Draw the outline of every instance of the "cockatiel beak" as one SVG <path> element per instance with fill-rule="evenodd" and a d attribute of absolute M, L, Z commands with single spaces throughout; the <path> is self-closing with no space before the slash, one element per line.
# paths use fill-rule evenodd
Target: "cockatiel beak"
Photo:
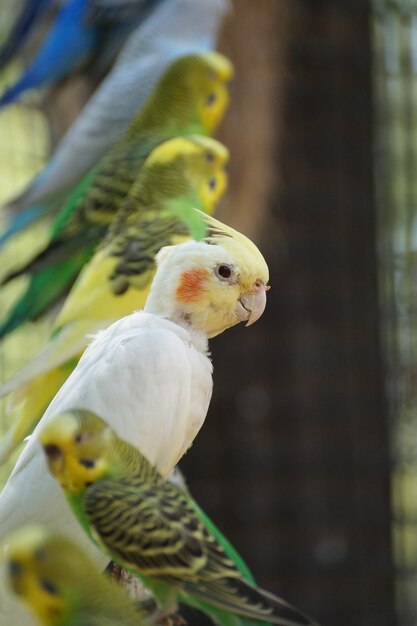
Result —
<path fill-rule="evenodd" d="M 239 321 L 247 321 L 246 326 L 250 326 L 260 318 L 264 311 L 266 306 L 266 293 L 270 288 L 270 286 L 265 285 L 263 281 L 257 280 L 251 291 L 241 296 L 237 302 L 235 313 Z"/>

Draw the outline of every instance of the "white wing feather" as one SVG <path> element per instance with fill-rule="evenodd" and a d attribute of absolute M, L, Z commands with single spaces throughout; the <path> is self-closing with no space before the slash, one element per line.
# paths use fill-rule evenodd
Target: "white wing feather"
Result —
<path fill-rule="evenodd" d="M 100 334 L 87 349 L 76 368 L 53 400 L 23 451 L 9 480 L 0 496 L 0 531 L 2 539 L 15 528 L 26 523 L 39 523 L 72 537 L 104 565 L 107 560 L 91 544 L 71 512 L 59 486 L 48 472 L 42 451 L 36 436 L 50 417 L 71 408 L 84 408 L 95 412 L 105 419 L 120 436 L 139 448 L 166 476 L 189 446 L 205 419 L 212 391 L 212 365 L 206 353 L 207 343 L 200 336 L 194 337 L 184 328 L 165 319 L 148 313 L 140 312 L 121 319 Z M 19 603 L 3 590 L 0 597 L 0 625 L 7 614 L 9 622 L 15 619 L 14 608 Z M 19 620 L 19 626 L 26 626 L 26 622 Z"/>

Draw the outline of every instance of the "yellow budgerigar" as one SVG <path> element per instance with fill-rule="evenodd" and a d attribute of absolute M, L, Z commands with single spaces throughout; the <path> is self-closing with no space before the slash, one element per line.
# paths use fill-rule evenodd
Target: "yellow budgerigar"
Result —
<path fill-rule="evenodd" d="M 139 608 L 130 601 L 123 590 L 115 583 L 108 579 L 76 544 L 64 536 L 52 533 L 39 526 L 28 526 L 18 530 L 10 537 L 6 563 L 8 584 L 13 591 L 37 618 L 42 626 L 144 626 L 148 623 Z"/>

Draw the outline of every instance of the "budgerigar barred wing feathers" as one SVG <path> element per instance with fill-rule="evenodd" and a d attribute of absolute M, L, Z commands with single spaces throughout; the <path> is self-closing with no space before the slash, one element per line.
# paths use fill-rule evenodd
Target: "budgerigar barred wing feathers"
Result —
<path fill-rule="evenodd" d="M 259 589 L 242 578 L 241 574 L 214 537 L 204 527 L 187 498 L 174 486 L 160 478 L 150 482 L 137 475 L 114 480 L 101 481 L 89 487 L 84 498 L 86 513 L 100 541 L 119 562 L 136 570 L 148 578 L 154 576 L 168 583 L 179 586 L 184 592 L 227 611 L 235 612 L 252 619 L 265 620 L 284 626 L 312 625 L 311 619 L 274 595 Z"/>

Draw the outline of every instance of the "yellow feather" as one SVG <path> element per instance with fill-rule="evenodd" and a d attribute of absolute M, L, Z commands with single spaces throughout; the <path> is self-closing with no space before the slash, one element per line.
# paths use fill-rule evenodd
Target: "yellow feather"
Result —
<path fill-rule="evenodd" d="M 144 307 L 156 269 L 156 267 L 140 277 L 144 284 L 141 289 L 129 289 L 124 293 L 116 296 L 109 287 L 108 278 L 112 273 L 119 260 L 114 257 L 107 257 L 107 250 L 100 250 L 81 273 L 76 283 L 76 287 L 67 299 L 61 312 L 56 319 L 55 328 L 62 328 L 74 320 L 81 319 L 95 321 L 103 321 L 104 315 L 107 321 L 110 313 L 112 322 L 118 319 Z M 186 241 L 189 237 L 173 236 L 172 245 Z M 92 331 L 87 331 L 90 335 Z"/>
<path fill-rule="evenodd" d="M 210 229 L 208 235 L 205 239 L 208 243 L 219 244 L 228 250 L 239 262 L 240 268 L 247 274 L 246 278 L 251 282 L 254 275 L 262 280 L 266 285 L 269 280 L 269 271 L 268 266 L 263 256 L 258 248 L 248 237 L 219 221 L 212 216 L 203 213 L 202 217 L 205 221 Z"/>
<path fill-rule="evenodd" d="M 218 161 L 225 163 L 228 161 L 230 154 L 228 149 L 217 141 L 205 136 L 190 135 L 186 137 L 178 137 L 173 140 L 164 142 L 154 149 L 146 161 L 147 167 L 152 166 L 157 163 L 171 162 L 179 157 L 196 155 L 199 156 L 202 149 L 208 150 L 212 150 Z"/>

